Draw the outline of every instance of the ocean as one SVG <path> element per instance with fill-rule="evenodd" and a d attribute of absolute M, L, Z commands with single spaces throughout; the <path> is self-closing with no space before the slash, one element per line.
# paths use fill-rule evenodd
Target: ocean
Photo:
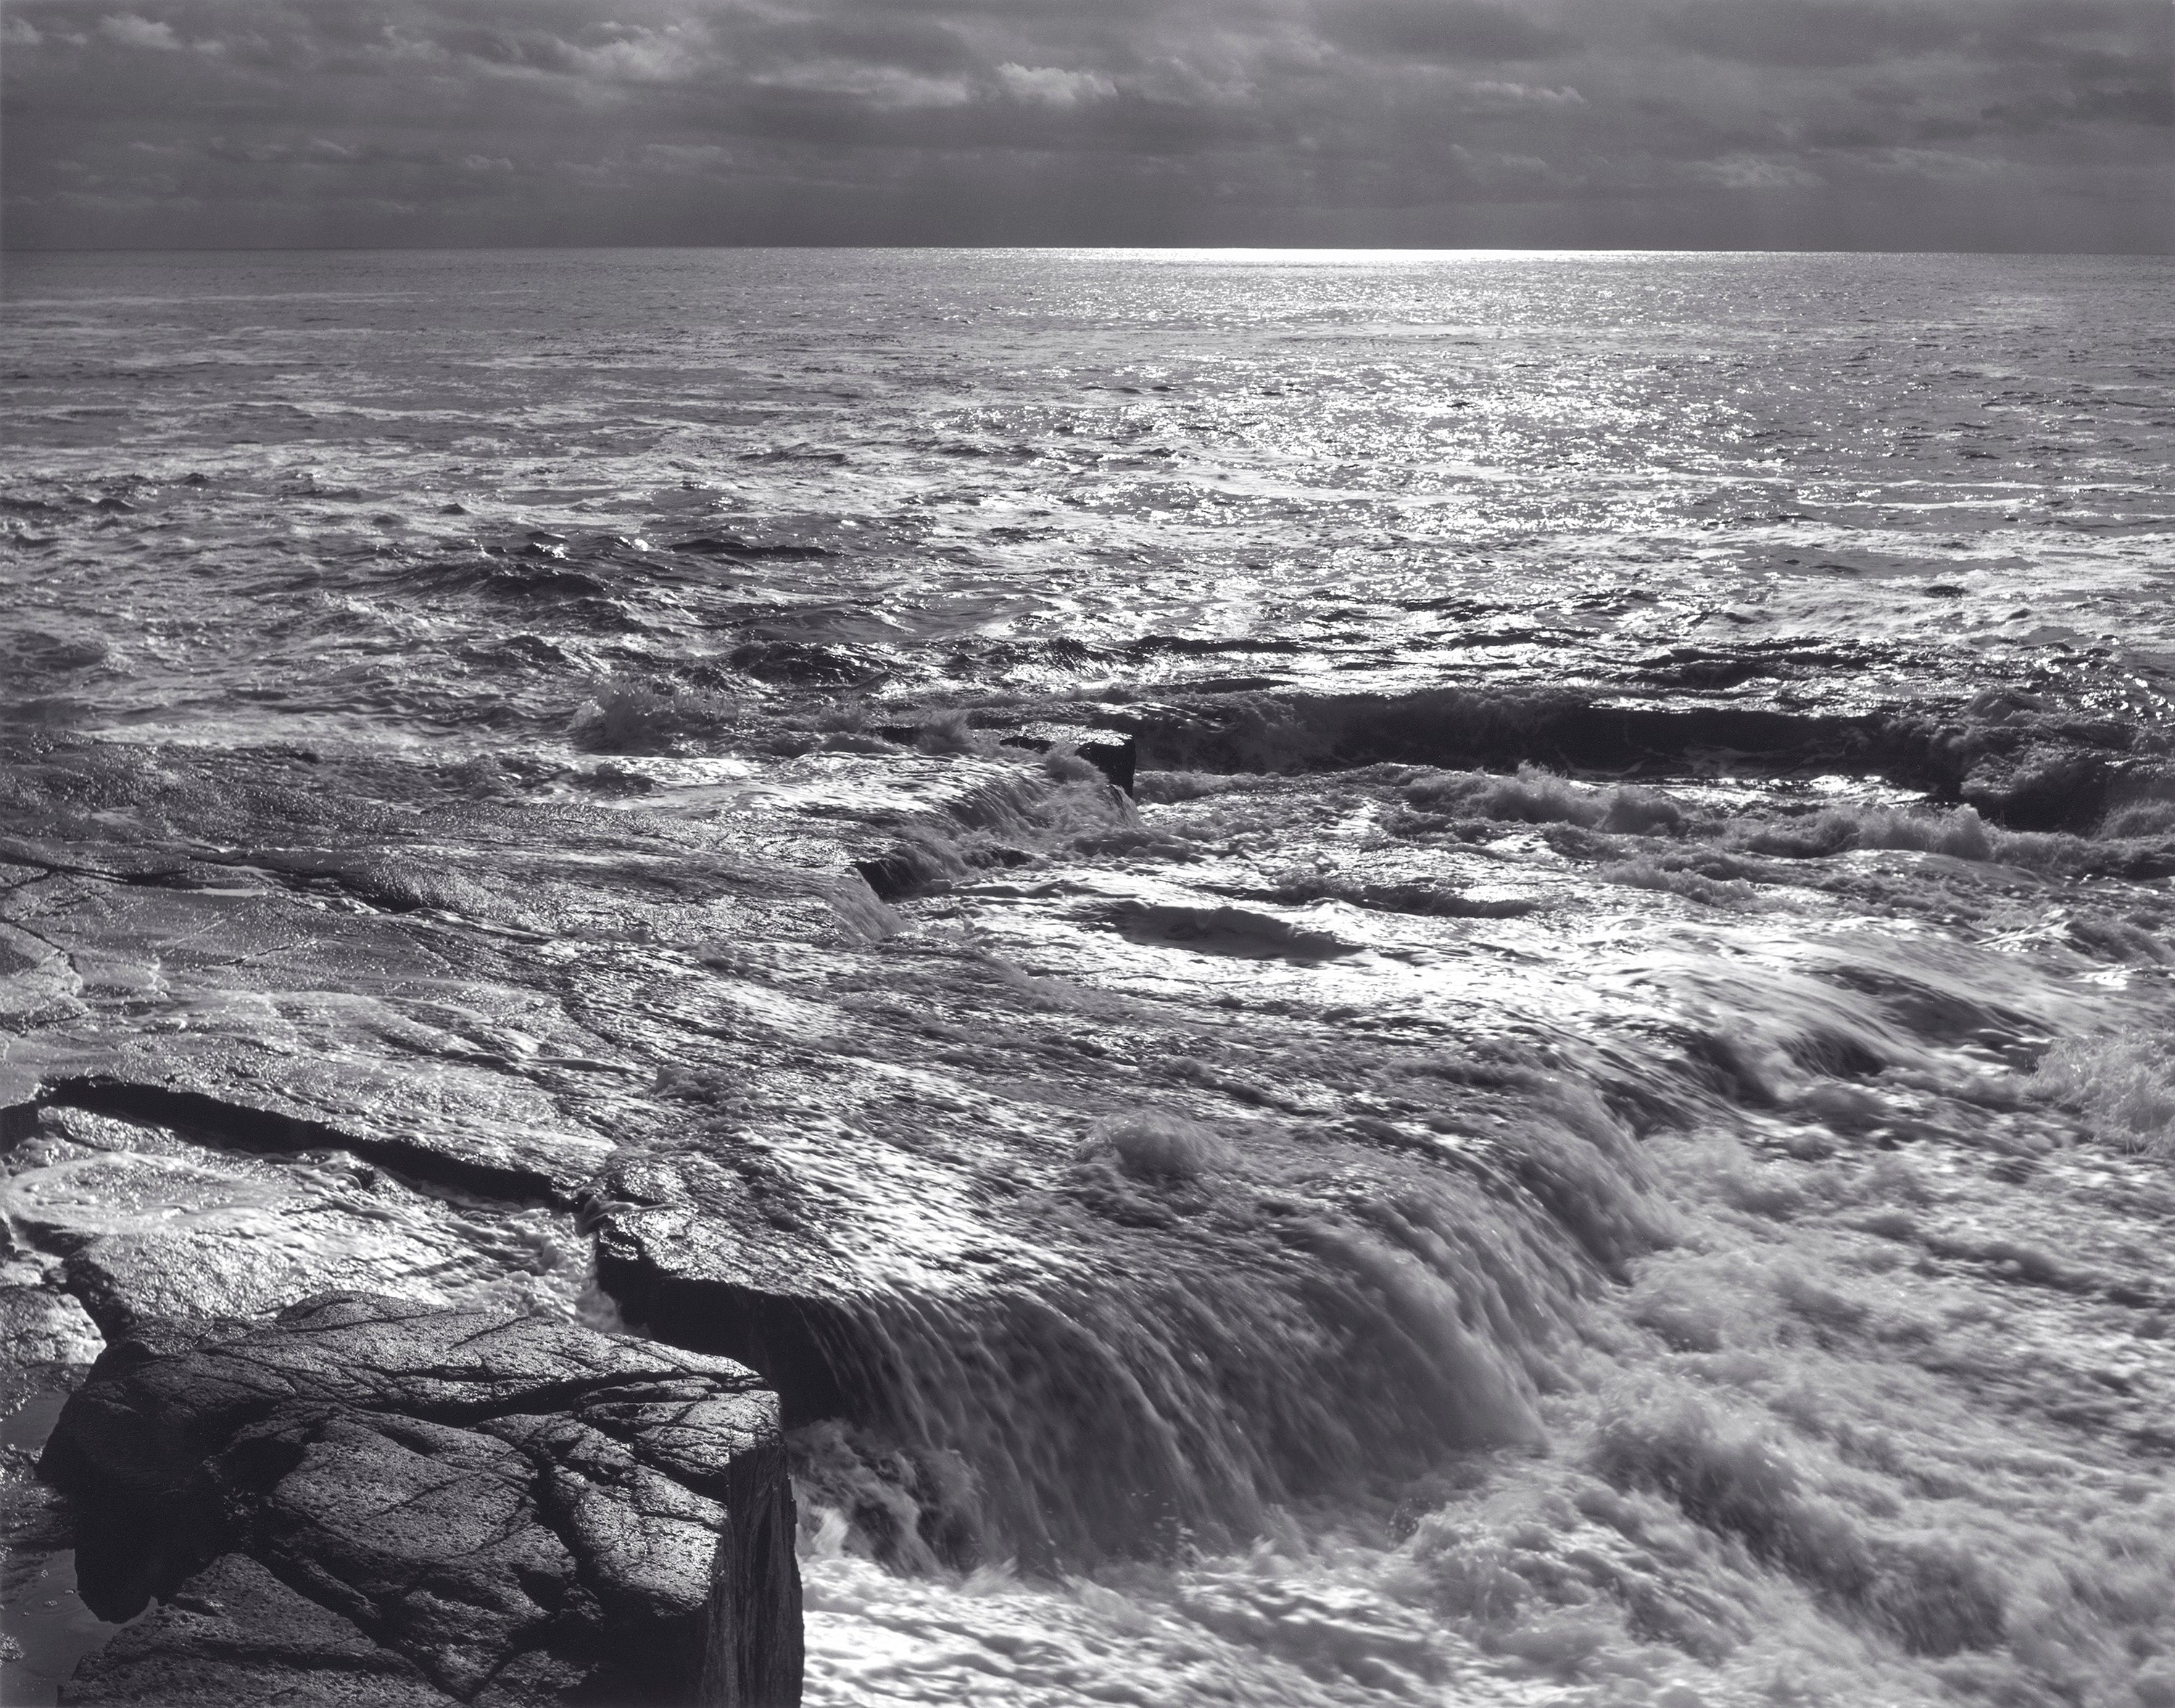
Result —
<path fill-rule="evenodd" d="M 81 1278 L 119 1240 L 160 1274 L 286 1218 L 285 1267 L 218 1303 L 243 1315 L 358 1277 L 424 1299 L 495 1298 L 757 1363 L 791 1424 L 812 1704 L 2175 1704 L 2175 344 L 2166 259 L 2068 257 L 1168 251 L 681 251 L 16 254 L 7 260 L 0 520 L 0 859 L 20 870 L 0 909 L 0 1103 L 118 1079 L 301 1114 L 336 1136 L 302 1159 L 203 1147 L 187 1195 L 82 1185 L 88 1152 L 10 1152 L 6 1283 L 124 1310 Z M 20 1543 L 5 1617 L 46 1690 L 113 1629 L 71 1601 L 66 1548 Z M 442 1159 L 384 1166 L 406 1196 L 356 1212 L 342 1143 Z"/>

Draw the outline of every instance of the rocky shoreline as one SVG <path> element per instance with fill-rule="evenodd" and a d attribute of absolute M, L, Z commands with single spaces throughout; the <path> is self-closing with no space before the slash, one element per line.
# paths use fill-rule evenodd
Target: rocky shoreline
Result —
<path fill-rule="evenodd" d="M 1250 1544 L 1294 1510 L 1386 1514 L 1457 1493 L 1443 1466 L 1544 1459 L 1589 1361 L 1717 1357 L 1721 1332 L 1639 1303 L 1661 1265 L 1706 1261 L 1706 1217 L 1811 1218 L 1816 1174 L 1851 1264 L 1885 1277 L 1912 1241 L 1928 1286 L 1975 1277 L 2009 1247 L 1921 1230 L 1892 1200 L 1901 1149 L 1960 1202 L 2051 1174 L 2086 1106 L 2031 1071 L 2060 1029 L 2155 1010 L 2165 908 L 2140 889 L 2124 922 L 2087 907 L 2101 886 L 2170 869 L 2158 750 L 2011 706 L 1836 749 L 1836 728 L 1776 724 L 1774 752 L 1686 756 L 1666 787 L 1424 767 L 1373 751 L 1420 713 L 1256 698 L 1136 717 L 1131 741 L 1088 754 L 1045 728 L 757 732 L 736 753 L 478 760 L 52 742 L 0 769 L 0 1309 L 11 1331 L 4 1523 L 11 1608 L 71 1579 L 85 1613 L 34 1659 L 61 1702 L 786 1705 L 800 1700 L 803 1644 L 797 1542 L 936 1581 L 990 1564 L 1033 1576 Z M 1999 1602 L 1945 1552 L 1874 1536 L 1808 1553 L 1673 1478 L 1713 1442 L 1645 1412 L 1588 1429 L 1592 1485 L 1675 1502 L 1683 1522 L 1912 1655 L 1977 1654 L 2003 1640 Z M 2079 910 L 2041 972 L 1972 948 L 1900 958 L 1874 933 L 1955 906 L 2030 921 L 2052 898 Z M 1711 1620 L 1612 1578 L 1599 1591 L 1687 1655 L 1728 1651 Z M 2093 1437 L 2161 1450 L 2144 1388 L 2109 1384 Z M 1444 701 L 1470 763 L 1500 759 L 1533 708 L 1505 700 L 1494 723 Z M 2157 1313 L 2158 1289 L 2072 1279 L 2048 1287 Z M 1815 793 L 1792 773 L 1819 764 L 1876 774 L 1858 796 Z M 1937 794 L 1901 811 L 1881 767 Z"/>
<path fill-rule="evenodd" d="M 72 1558 L 94 1646 L 60 1690 L 65 1702 L 401 1701 L 791 1704 L 800 1694 L 800 1608 L 778 1400 L 744 1364 L 666 1345 L 730 1346 L 781 1382 L 795 1417 L 841 1410 L 836 1376 L 804 1337 L 785 1345 L 763 1327 L 932 1266 L 976 1281 L 989 1256 L 959 1226 L 923 1223 L 846 1261 L 855 1206 L 833 1201 L 821 1227 L 758 1135 L 804 1130 L 820 1142 L 846 1109 L 903 1097 L 882 1049 L 840 1055 L 800 996 L 897 929 L 859 870 L 909 850 L 1034 833 L 1046 816 L 1130 819 L 1124 796 L 1085 763 L 1045 767 L 1030 743 L 997 757 L 923 758 L 876 740 L 799 766 L 662 762 L 664 785 L 612 762 L 540 779 L 489 762 L 459 767 L 309 753 L 60 746 L 21 755 L 0 779 L 8 810 L 0 849 L 0 1110 L 11 1402 L 69 1396 L 41 1452 L 26 1440 L 5 1490 L 14 1574 Z M 919 1133 L 860 1185 L 861 1219 L 892 1215 L 902 1168 L 959 1192 L 966 1162 L 917 1158 Z M 718 1251 L 762 1282 L 761 1308 L 690 1321 L 674 1290 L 708 1285 Z M 654 1305 L 663 1341 L 626 1334 L 614 1289 Z M 842 1172 L 886 1149 L 848 1132 Z"/>

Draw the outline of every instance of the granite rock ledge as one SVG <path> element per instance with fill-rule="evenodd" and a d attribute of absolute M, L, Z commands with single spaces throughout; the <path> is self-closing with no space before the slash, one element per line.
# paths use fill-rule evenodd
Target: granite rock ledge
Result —
<path fill-rule="evenodd" d="M 351 1294 L 308 1301 L 265 1323 L 148 1323 L 112 1343 L 62 1412 L 41 1467 L 78 1505 L 79 1581 L 87 1602 L 105 1619 L 133 1618 L 155 1595 L 160 1605 L 79 1668 L 62 1700 L 80 1704 L 231 1705 L 297 1700 L 377 1708 L 458 1702 L 492 1708 L 583 1703 L 609 1708 L 789 1708 L 800 1700 L 802 1648 L 793 1505 L 775 1398 L 741 1365 L 554 1320 Z"/>

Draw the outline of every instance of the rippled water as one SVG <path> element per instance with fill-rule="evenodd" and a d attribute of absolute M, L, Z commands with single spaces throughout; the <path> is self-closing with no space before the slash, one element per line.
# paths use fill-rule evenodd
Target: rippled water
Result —
<path fill-rule="evenodd" d="M 2083 682 L 2098 700 L 2156 705 L 2170 644 L 2162 591 L 2170 417 L 2166 264 L 2152 260 L 1739 256 L 1226 256 L 1179 253 L 620 252 L 17 258 L 9 283 L 10 599 L 52 639 L 17 649 L 16 680 L 68 716 L 147 733 L 486 742 L 554 734 L 599 670 L 731 657 L 756 676 L 1054 691 L 1198 680 L 1207 641 L 1228 676 L 1321 683 L 1617 680 L 1673 651 L 1769 643 L 1791 690 L 1810 701 L 1971 680 Z"/>
<path fill-rule="evenodd" d="M 19 755 L 89 778 L 72 798 L 121 841 L 173 819 L 193 752 L 248 778 L 303 751 L 440 865 L 287 845 L 214 855 L 464 929 L 677 956 L 649 862 L 550 840 L 572 803 L 623 803 L 643 836 L 739 838 L 786 873 L 861 871 L 800 937 L 713 923 L 672 975 L 730 1009 L 611 1114 L 694 1128 L 796 1073 L 793 1120 L 750 1132 L 851 1272 L 822 1392 L 795 1391 L 813 1702 L 2175 1703 L 2168 1430 L 2175 800 L 2164 702 L 2175 664 L 2175 353 L 2164 261 L 1958 257 L 618 252 L 18 258 L 9 264 L 0 715 Z M 426 1293 L 509 1286 L 576 1308 L 561 1221 L 429 1204 L 333 1162 L 225 1163 L 62 1150 L 11 1156 L 10 1217 L 95 1233 L 264 1228 L 266 1262 L 373 1266 Z M 574 1060 L 534 1017 L 485 1022 L 443 995 L 402 1014 L 523 1062 Z M 624 884 L 620 919 L 540 899 L 552 858 Z M 1076 756 L 1125 740 L 1138 774 L 1128 800 Z M 94 769 L 117 744 L 149 770 Z"/>

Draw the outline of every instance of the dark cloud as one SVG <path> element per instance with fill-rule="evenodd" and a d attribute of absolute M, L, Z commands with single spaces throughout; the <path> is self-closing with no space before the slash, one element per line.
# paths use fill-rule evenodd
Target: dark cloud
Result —
<path fill-rule="evenodd" d="M 9 0 L 4 24 L 6 237 L 15 244 L 849 241 L 1168 241 L 2163 247 L 2170 239 L 2169 9 L 2163 0 L 1218 0 L 1184 8 L 1150 0 Z"/>
<path fill-rule="evenodd" d="M 1695 0 L 1657 15 L 1655 31 L 1663 41 L 1700 55 L 1765 67 L 1826 68 L 1906 63 L 1941 54 L 1995 64 L 2048 57 L 2078 58 L 2066 44 L 2102 39 L 2157 42 L 2156 59 L 2166 63 L 2169 14 L 2162 0 L 2015 0 L 2015 3 L 1988 4 L 1983 0 Z"/>
<path fill-rule="evenodd" d="M 758 56 L 774 65 L 831 59 L 871 66 L 894 66 L 932 75 L 972 70 L 979 62 L 969 37 L 946 22 L 884 13 L 795 19 L 767 25 L 751 24 L 735 44 L 743 55 Z"/>
<path fill-rule="evenodd" d="M 1967 23 L 1944 8 L 1926 5 L 1876 3 L 1876 0 L 1702 0 L 1657 19 L 1657 33 L 1664 41 L 1696 53 L 1757 65 L 1821 68 L 1874 65 L 1954 47 L 1971 32 Z"/>
<path fill-rule="evenodd" d="M 1574 37 L 1532 19 L 1527 13 L 1479 0 L 1348 0 L 1321 8 L 1321 28 L 1326 40 L 1374 53 L 1393 53 L 1436 63 L 1548 60 L 1576 52 L 1579 45 Z"/>

